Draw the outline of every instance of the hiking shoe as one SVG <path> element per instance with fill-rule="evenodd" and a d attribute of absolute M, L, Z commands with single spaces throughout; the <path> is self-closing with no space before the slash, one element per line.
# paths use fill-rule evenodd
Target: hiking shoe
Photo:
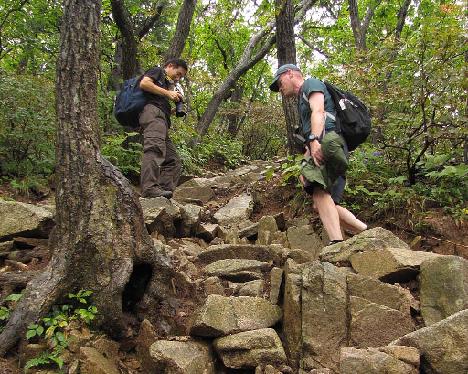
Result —
<path fill-rule="evenodd" d="M 153 190 L 143 192 L 141 196 L 144 198 L 152 198 L 163 197 L 168 199 L 172 198 L 173 195 L 172 191 L 165 190 L 158 188 L 156 189 L 151 189 Z"/>

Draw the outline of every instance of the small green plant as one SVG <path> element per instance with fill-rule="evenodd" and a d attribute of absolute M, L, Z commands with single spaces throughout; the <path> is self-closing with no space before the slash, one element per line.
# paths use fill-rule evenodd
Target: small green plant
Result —
<path fill-rule="evenodd" d="M 33 367 L 56 364 L 61 369 L 64 363 L 61 355 L 64 349 L 68 347 L 67 329 L 72 321 L 77 321 L 85 325 L 89 325 L 98 312 L 95 306 L 89 304 L 89 299 L 93 291 L 85 290 L 81 290 L 75 294 L 70 292 L 67 296 L 70 301 L 69 304 L 58 305 L 52 307 L 52 311 L 45 317 L 36 323 L 29 325 L 26 334 L 28 340 L 38 341 L 43 338 L 51 349 L 43 352 L 38 356 L 27 361 L 25 367 L 25 371 Z"/>
<path fill-rule="evenodd" d="M 23 294 L 10 294 L 4 299 L 4 303 L 6 303 L 6 307 L 5 305 L 0 306 L 0 334 L 3 330 L 3 329 L 9 318 L 13 307 L 16 302 L 21 299 L 22 295 Z"/>
<path fill-rule="evenodd" d="M 299 187 L 299 177 L 301 173 L 301 160 L 303 159 L 303 155 L 298 154 L 300 155 L 288 156 L 287 161 L 281 164 L 282 174 L 282 185 L 284 186 L 291 183 L 296 183 Z"/>

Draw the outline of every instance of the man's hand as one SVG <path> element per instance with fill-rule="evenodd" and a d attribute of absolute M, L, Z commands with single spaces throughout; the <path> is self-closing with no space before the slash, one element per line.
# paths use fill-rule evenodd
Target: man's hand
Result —
<path fill-rule="evenodd" d="M 324 158 L 323 153 L 321 149 L 321 144 L 317 141 L 313 141 L 309 143 L 309 144 L 311 155 L 315 165 L 319 166 L 324 162 Z"/>
<path fill-rule="evenodd" d="M 167 91 L 167 98 L 175 102 L 178 102 L 182 100 L 183 99 L 181 94 L 175 91 Z"/>

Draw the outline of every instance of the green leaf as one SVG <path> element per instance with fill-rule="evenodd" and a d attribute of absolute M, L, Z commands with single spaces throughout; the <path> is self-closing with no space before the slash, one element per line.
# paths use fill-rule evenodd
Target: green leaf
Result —
<path fill-rule="evenodd" d="M 18 294 L 12 294 L 8 295 L 5 299 L 5 301 L 16 301 L 20 300 L 23 295 L 20 293 Z"/>
<path fill-rule="evenodd" d="M 30 329 L 32 330 L 27 330 L 26 336 L 27 340 L 28 340 L 36 336 L 36 334 L 37 334 L 35 329 Z"/>

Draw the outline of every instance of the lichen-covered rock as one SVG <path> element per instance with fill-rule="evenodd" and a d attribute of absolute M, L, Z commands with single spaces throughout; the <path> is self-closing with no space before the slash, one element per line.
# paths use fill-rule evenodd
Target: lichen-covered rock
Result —
<path fill-rule="evenodd" d="M 214 215 L 214 219 L 221 225 L 234 227 L 239 225 L 242 221 L 249 218 L 252 212 L 253 208 L 253 200 L 251 196 L 247 194 L 243 194 L 233 198 L 223 207 L 218 210 Z"/>
<path fill-rule="evenodd" d="M 302 370 L 308 370 L 324 368 L 338 369 L 340 347 L 346 344 L 348 338 L 347 331 L 347 297 L 346 274 L 330 263 L 321 263 L 317 261 L 304 267 L 302 285 Z"/>
<path fill-rule="evenodd" d="M 383 305 L 409 315 L 410 311 L 410 307 L 413 303 L 413 297 L 409 291 L 397 285 L 387 284 L 370 277 L 353 274 L 347 275 L 348 291 L 351 296 L 361 297 L 373 303 Z"/>
<path fill-rule="evenodd" d="M 405 282 L 415 278 L 418 274 L 420 265 L 427 260 L 441 256 L 431 252 L 414 251 L 401 248 L 386 248 L 381 250 L 363 252 L 352 254 L 349 259 L 352 266 L 355 271 L 360 274 L 369 276 L 390 282 Z"/>
<path fill-rule="evenodd" d="M 13 201 L 7 201 L 0 198 L 0 240 L 3 240 L 11 238 L 15 236 L 36 236 L 44 238 L 47 238 L 51 230 L 55 224 L 53 213 L 48 209 L 39 206 Z"/>
<path fill-rule="evenodd" d="M 112 361 L 104 357 L 97 349 L 90 347 L 80 347 L 80 373 L 87 374 L 119 374 L 120 372 L 116 364 Z"/>
<path fill-rule="evenodd" d="M 269 263 L 255 260 L 237 259 L 227 259 L 225 260 L 221 260 L 208 264 L 204 269 L 205 273 L 210 276 L 216 276 L 234 281 L 247 281 L 253 279 L 260 279 L 262 272 L 269 270 L 271 266 Z"/>
<path fill-rule="evenodd" d="M 241 368 L 253 368 L 261 364 L 268 364 L 279 365 L 286 362 L 286 356 L 279 337 L 275 330 L 268 328 L 243 332 L 216 339 L 213 344 L 214 348 L 222 360 L 224 365 L 230 368 L 240 369 Z"/>
<path fill-rule="evenodd" d="M 430 325 L 440 321 L 457 312 L 468 308 L 468 261 L 458 256 L 442 256 L 424 262 L 421 264 L 419 280 L 420 280 L 420 296 L 421 314 L 426 325 Z"/>
<path fill-rule="evenodd" d="M 358 347 L 376 347 L 386 345 L 395 339 L 411 332 L 415 329 L 411 317 L 409 313 L 404 313 L 386 306 L 373 303 L 360 297 L 350 296 L 350 332 L 351 342 Z"/>
<path fill-rule="evenodd" d="M 421 366 L 424 373 L 447 374 L 459 374 L 468 372 L 468 309 L 459 312 L 428 327 L 423 328 L 406 335 L 392 342 L 390 345 L 406 346 L 418 348 L 421 354 Z"/>
<path fill-rule="evenodd" d="M 238 297 L 226 297 L 218 295 L 209 295 L 204 305 L 196 314 L 190 332 L 191 335 L 208 337 L 217 337 L 239 332 L 270 327 L 274 325 L 281 319 L 282 315 L 281 308 L 262 298 L 242 296 Z"/>
<path fill-rule="evenodd" d="M 244 244 L 222 244 L 218 245 L 210 246 L 198 255 L 198 259 L 203 263 L 208 264 L 219 260 L 232 259 L 248 259 L 266 262 L 272 262 L 279 265 L 281 262 L 282 248 L 274 245 L 267 246 Z"/>
<path fill-rule="evenodd" d="M 323 249 L 320 254 L 320 258 L 322 261 L 326 261 L 334 263 L 349 263 L 350 256 L 356 253 L 372 251 L 376 251 L 388 248 L 398 248 L 409 249 L 408 245 L 392 233 L 389 231 L 379 227 L 367 230 L 343 242 L 328 246 Z"/>
<path fill-rule="evenodd" d="M 419 366 L 406 362 L 396 357 L 389 353 L 383 352 L 376 348 L 358 349 L 351 347 L 346 347 L 341 349 L 340 362 L 340 374 L 380 374 L 384 373 L 389 374 L 419 374 Z M 416 354 L 419 357 L 417 349 L 405 347 L 407 349 L 413 349 L 412 354 Z"/>
<path fill-rule="evenodd" d="M 210 347 L 208 343 L 189 340 L 158 340 L 151 345 L 149 352 L 151 358 L 154 364 L 150 372 L 153 373 L 176 374 L 215 374 L 214 362 Z"/>

